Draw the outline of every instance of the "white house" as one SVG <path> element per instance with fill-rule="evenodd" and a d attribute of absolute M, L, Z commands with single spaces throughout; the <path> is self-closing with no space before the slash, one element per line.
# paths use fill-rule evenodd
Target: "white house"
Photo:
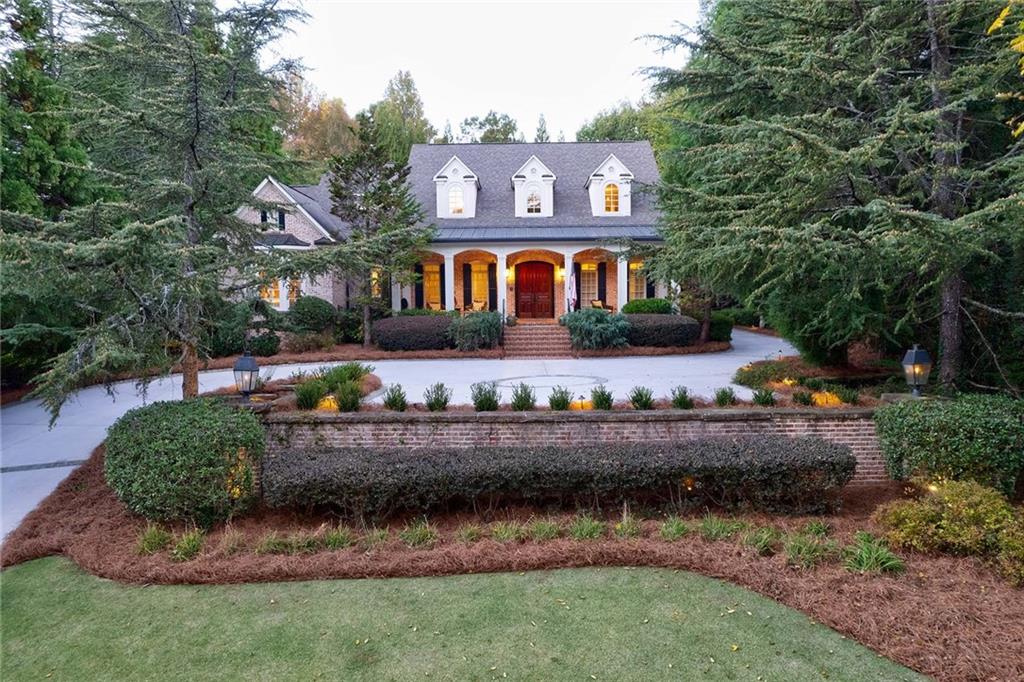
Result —
<path fill-rule="evenodd" d="M 395 310 L 408 307 L 453 310 L 496 310 L 521 318 L 556 319 L 571 306 L 604 306 L 616 310 L 629 300 L 665 294 L 663 287 L 646 280 L 642 262 L 621 259 L 614 240 L 658 241 L 655 198 L 637 188 L 656 185 L 659 177 L 652 150 L 648 142 L 584 142 L 580 143 L 414 144 L 409 160 L 411 189 L 438 234 L 416 268 L 418 284 L 391 287 L 391 301 Z M 347 226 L 331 212 L 331 200 L 325 181 L 315 186 L 288 186 L 269 177 L 253 192 L 260 200 L 281 204 L 276 215 L 248 208 L 239 212 L 248 220 L 266 226 L 260 237 L 268 248 L 313 249 L 346 238 Z M 342 307 L 348 304 L 348 287 L 345 281 L 315 282 L 283 282 L 260 293 L 281 310 L 300 293 L 316 295 Z"/>

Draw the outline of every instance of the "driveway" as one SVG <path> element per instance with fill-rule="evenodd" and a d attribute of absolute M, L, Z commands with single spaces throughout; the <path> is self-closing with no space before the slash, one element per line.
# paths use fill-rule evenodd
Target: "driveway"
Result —
<path fill-rule="evenodd" d="M 454 390 L 453 403 L 470 403 L 470 384 L 479 381 L 498 381 L 505 401 L 511 397 L 511 387 L 521 381 L 535 387 L 539 404 L 545 402 L 552 385 L 564 385 L 577 394 L 587 394 L 594 385 L 604 383 L 617 399 L 623 399 L 633 386 L 648 386 L 657 397 L 669 395 L 673 386 L 686 385 L 694 395 L 710 397 L 718 387 L 732 385 L 740 397 L 749 398 L 750 390 L 730 383 L 736 369 L 752 361 L 796 353 L 795 349 L 782 339 L 735 330 L 732 350 L 723 353 L 654 357 L 565 359 L 486 359 L 377 361 L 372 363 L 385 386 L 400 382 L 412 403 L 421 401 L 425 388 L 441 380 Z M 126 411 L 147 402 L 180 398 L 180 375 L 151 382 L 145 395 L 140 395 L 133 381 L 119 382 L 111 396 L 101 385 L 80 390 L 65 406 L 60 418 L 52 429 L 48 426 L 49 417 L 38 401 L 23 401 L 0 409 L 0 538 L 5 535 L 101 443 L 109 426 Z M 234 383 L 230 369 L 201 373 L 200 391 L 208 391 Z M 307 365 L 282 365 L 265 369 L 279 379 L 300 368 L 311 369 L 323 363 Z M 368 399 L 379 403 L 380 391 Z"/>

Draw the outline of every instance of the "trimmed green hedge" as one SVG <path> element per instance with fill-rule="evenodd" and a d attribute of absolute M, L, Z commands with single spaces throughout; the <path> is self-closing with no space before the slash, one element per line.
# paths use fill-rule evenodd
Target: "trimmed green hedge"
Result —
<path fill-rule="evenodd" d="M 387 351 L 408 350 L 435 350 L 451 348 L 453 344 L 449 332 L 454 318 L 446 315 L 427 315 L 423 316 L 403 316 L 383 319 L 373 323 L 373 339 L 380 348 Z"/>
<path fill-rule="evenodd" d="M 291 306 L 287 314 L 288 318 L 295 330 L 320 333 L 333 328 L 337 314 L 335 307 L 329 302 L 316 296 L 300 296 Z"/>
<path fill-rule="evenodd" d="M 957 480 L 971 480 L 994 487 L 1008 495 L 1013 494 L 1019 477 L 1024 473 L 1024 402 L 1003 396 L 965 395 L 953 400 L 914 400 L 885 405 L 877 410 L 875 416 L 876 426 L 889 475 L 898 481 L 917 474 L 933 478 L 939 477 Z"/>
<path fill-rule="evenodd" d="M 625 314 L 672 314 L 672 306 L 671 302 L 663 298 L 648 298 L 646 299 L 635 299 L 627 302 L 622 308 L 621 312 Z"/>
<path fill-rule="evenodd" d="M 265 433 L 257 417 L 249 411 L 236 409 L 216 399 L 194 399 L 185 401 L 158 402 L 128 411 L 110 427 L 106 441 L 105 474 L 108 484 L 125 506 L 149 519 L 163 521 L 188 520 L 203 526 L 230 518 L 246 508 L 254 499 L 256 491 L 254 471 L 265 450 Z"/>
<path fill-rule="evenodd" d="M 659 346 L 663 347 L 686 346 L 691 344 L 698 338 L 700 330 L 700 324 L 691 317 L 680 315 L 648 314 L 626 314 L 625 318 L 629 322 L 628 343 L 632 346 Z"/>
<path fill-rule="evenodd" d="M 268 455 L 262 471 L 264 500 L 272 507 L 334 506 L 350 514 L 379 516 L 402 510 L 423 511 L 452 504 L 496 504 L 507 501 L 583 500 L 663 497 L 693 502 L 751 506 L 759 509 L 804 513 L 825 511 L 833 506 L 839 489 L 852 478 L 856 462 L 848 447 L 813 438 L 762 436 L 658 443 L 616 443 L 567 447 L 490 446 L 470 448 L 355 448 L 316 450 L 294 449 Z"/>

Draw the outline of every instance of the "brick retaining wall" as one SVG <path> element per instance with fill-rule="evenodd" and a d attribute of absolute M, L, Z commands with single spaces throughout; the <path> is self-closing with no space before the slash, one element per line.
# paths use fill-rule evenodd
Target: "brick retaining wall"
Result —
<path fill-rule="evenodd" d="M 537 444 L 671 441 L 706 437 L 755 434 L 812 435 L 850 446 L 859 463 L 852 484 L 869 484 L 887 480 L 871 409 L 780 409 L 679 410 L 588 412 L 476 413 L 470 412 L 419 413 L 366 412 L 334 414 L 318 412 L 287 412 L 265 414 L 270 451 L 293 447 L 390 446 L 471 446 L 498 444 Z"/>

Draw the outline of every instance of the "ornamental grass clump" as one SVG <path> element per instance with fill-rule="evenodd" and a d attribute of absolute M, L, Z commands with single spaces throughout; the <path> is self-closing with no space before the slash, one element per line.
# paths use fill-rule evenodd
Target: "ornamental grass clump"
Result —
<path fill-rule="evenodd" d="M 635 410 L 651 410 L 654 406 L 654 400 L 652 390 L 646 387 L 638 386 L 632 389 L 628 395 L 628 399 Z"/>
<path fill-rule="evenodd" d="M 716 405 L 720 407 L 726 407 L 734 405 L 737 403 L 737 397 L 734 391 L 731 387 L 723 387 L 716 390 L 714 400 Z"/>
<path fill-rule="evenodd" d="M 453 390 L 445 386 L 445 384 L 438 382 L 427 388 L 424 394 L 424 403 L 428 410 L 432 412 L 440 412 L 446 410 L 453 394 Z"/>
<path fill-rule="evenodd" d="M 640 520 L 630 513 L 625 507 L 621 519 L 614 525 L 613 530 L 616 537 L 623 539 L 631 539 L 639 537 L 642 531 Z"/>
<path fill-rule="evenodd" d="M 564 411 L 569 410 L 572 399 L 572 394 L 568 388 L 558 385 L 553 388 L 548 399 L 550 409 L 553 411 Z"/>
<path fill-rule="evenodd" d="M 491 528 L 490 535 L 495 541 L 503 543 L 516 542 L 520 542 L 526 539 L 527 535 L 527 529 L 523 524 L 513 521 L 500 521 L 492 524 Z"/>
<path fill-rule="evenodd" d="M 695 404 L 693 398 L 689 395 L 688 388 L 684 386 L 677 386 L 672 389 L 671 394 L 671 403 L 673 408 L 686 410 L 693 409 Z"/>
<path fill-rule="evenodd" d="M 765 388 L 761 388 L 754 391 L 752 400 L 755 405 L 768 407 L 773 406 L 776 404 L 774 393 L 771 389 Z"/>
<path fill-rule="evenodd" d="M 390 534 L 387 528 L 372 527 L 364 531 L 360 539 L 359 544 L 365 552 L 370 552 L 380 547 L 389 541 Z"/>
<path fill-rule="evenodd" d="M 528 526 L 527 530 L 531 539 L 538 542 L 550 540 L 559 537 L 561 531 L 558 523 L 547 519 L 540 519 L 531 522 Z"/>
<path fill-rule="evenodd" d="M 792 399 L 795 404 L 806 406 L 810 406 L 813 405 L 813 394 L 808 391 L 795 391 L 792 395 Z"/>
<path fill-rule="evenodd" d="M 861 531 L 856 533 L 854 543 L 843 550 L 844 560 L 844 567 L 851 572 L 868 573 L 902 573 L 905 569 L 904 561 L 889 549 L 887 542 L 883 539 L 875 537 L 869 533 Z"/>
<path fill-rule="evenodd" d="M 484 537 L 484 532 L 481 526 L 474 524 L 463 524 L 456 530 L 455 537 L 457 541 L 465 544 L 469 544 L 478 541 Z"/>
<path fill-rule="evenodd" d="M 323 381 L 314 379 L 305 381 L 296 385 L 294 390 L 296 398 L 297 407 L 302 410 L 313 410 L 328 393 L 327 387 Z"/>
<path fill-rule="evenodd" d="M 711 541 L 725 540 L 730 538 L 745 529 L 747 524 L 742 520 L 723 518 L 707 512 L 702 519 L 698 527 L 699 532 L 704 539 Z"/>
<path fill-rule="evenodd" d="M 360 409 L 363 398 L 362 392 L 358 384 L 350 381 L 342 384 L 334 394 L 338 407 L 339 412 L 356 412 Z"/>
<path fill-rule="evenodd" d="M 659 529 L 659 534 L 662 539 L 671 542 L 678 540 L 688 535 L 692 530 L 689 524 L 679 516 L 671 515 L 661 525 Z"/>
<path fill-rule="evenodd" d="M 137 543 L 137 550 L 140 555 L 152 555 L 167 548 L 171 543 L 173 539 L 172 534 L 165 528 L 158 524 L 149 523 L 140 534 Z"/>
<path fill-rule="evenodd" d="M 497 411 L 500 403 L 501 395 L 496 382 L 495 381 L 475 383 L 471 385 L 471 398 L 475 411 L 482 412 Z"/>
<path fill-rule="evenodd" d="M 354 546 L 358 540 L 358 536 L 353 530 L 346 526 L 341 525 L 326 529 L 322 538 L 323 546 L 328 550 L 334 551 Z"/>
<path fill-rule="evenodd" d="M 400 384 L 393 384 L 388 387 L 383 396 L 383 403 L 386 408 L 392 411 L 399 412 L 405 412 L 408 406 L 406 393 Z"/>
<path fill-rule="evenodd" d="M 605 527 L 604 523 L 594 518 L 588 514 L 583 514 L 575 517 L 569 527 L 567 532 L 569 537 L 575 540 L 594 540 L 599 539 L 603 536 Z"/>
<path fill-rule="evenodd" d="M 824 562 L 829 561 L 837 555 L 838 547 L 834 541 L 817 536 L 800 533 L 792 536 L 785 543 L 784 548 L 787 564 L 801 568 L 808 569 L 813 568 Z"/>
<path fill-rule="evenodd" d="M 178 562 L 184 562 L 192 560 L 199 554 L 203 547 L 205 540 L 205 534 L 202 529 L 195 528 L 182 534 L 177 541 L 171 550 L 170 556 L 173 561 Z"/>
<path fill-rule="evenodd" d="M 775 528 L 767 527 L 759 527 L 746 533 L 743 538 L 743 544 L 754 549 L 759 556 L 772 556 L 776 554 L 781 543 L 782 537 L 782 533 Z"/>
<path fill-rule="evenodd" d="M 438 541 L 438 532 L 425 520 L 421 520 L 407 525 L 399 532 L 399 539 L 410 548 L 428 548 L 433 546 Z"/>
<path fill-rule="evenodd" d="M 613 410 L 613 397 L 611 392 L 606 388 L 604 384 L 600 384 L 592 389 L 591 394 L 591 399 L 594 410 Z"/>
<path fill-rule="evenodd" d="M 374 370 L 373 366 L 368 365 L 358 362 L 350 362 L 340 365 L 328 368 L 322 367 L 316 372 L 317 376 L 328 388 L 328 392 L 335 392 L 343 385 L 350 382 L 359 383 L 364 377 Z"/>
<path fill-rule="evenodd" d="M 524 382 L 520 382 L 513 389 L 510 405 L 513 411 L 531 411 L 535 409 L 536 405 L 536 395 L 534 389 L 529 385 Z"/>

